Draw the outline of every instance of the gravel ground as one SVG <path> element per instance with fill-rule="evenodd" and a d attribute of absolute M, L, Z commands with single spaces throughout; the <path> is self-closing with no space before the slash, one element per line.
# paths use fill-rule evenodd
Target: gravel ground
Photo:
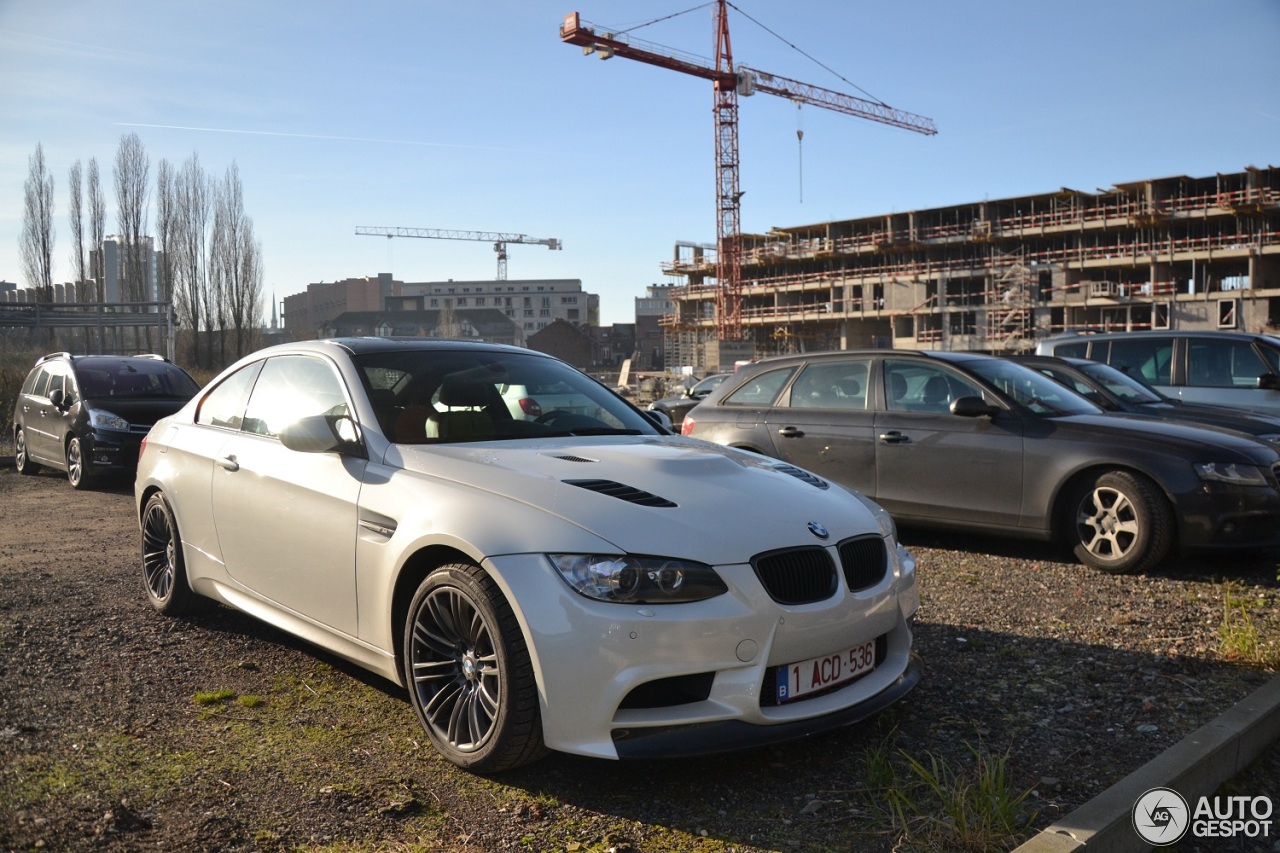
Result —
<path fill-rule="evenodd" d="M 1265 645 L 1280 636 L 1280 598 L 1276 553 L 1174 563 L 1146 576 L 1113 577 L 1086 570 L 1054 546 L 906 532 L 904 539 L 918 560 L 923 599 L 916 634 L 925 677 L 914 693 L 875 721 L 839 733 L 769 749 L 691 761 L 618 763 L 560 755 L 494 780 L 467 775 L 439 759 L 420 735 L 403 691 L 224 607 L 185 621 L 161 618 L 145 602 L 137 569 L 137 534 L 128 487 L 78 493 L 54 472 L 23 478 L 0 456 L 0 820 L 0 850 L 283 850 L 790 851 L 935 849 L 943 843 L 925 820 L 897 827 L 887 818 L 885 761 L 924 815 L 938 815 L 942 807 L 906 784 L 909 757 L 969 778 L 979 757 L 996 763 L 1025 800 L 1014 806 L 1019 828 L 974 846 L 1006 850 L 1097 794 L 1254 690 L 1273 674 L 1265 665 L 1230 659 L 1220 635 L 1227 599 L 1243 603 L 1248 616 L 1232 623 L 1257 629 Z M 1238 793 L 1280 797 L 1280 762 L 1275 747 L 1236 784 Z M 1264 846 L 1180 847 L 1184 850 L 1271 850 L 1275 835 Z"/>

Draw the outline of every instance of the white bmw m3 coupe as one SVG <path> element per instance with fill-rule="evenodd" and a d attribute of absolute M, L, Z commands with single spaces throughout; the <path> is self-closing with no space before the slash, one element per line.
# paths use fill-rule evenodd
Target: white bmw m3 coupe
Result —
<path fill-rule="evenodd" d="M 403 685 L 427 735 L 445 758 L 477 773 L 494 773 L 528 763 L 553 750 L 611 759 L 708 754 L 808 736 L 865 719 L 905 695 L 920 679 L 911 651 L 911 622 L 919 603 L 914 561 L 898 543 L 892 519 L 873 502 L 804 470 L 761 456 L 674 435 L 609 389 L 558 359 L 519 348 L 460 341 L 359 338 L 286 344 L 256 352 L 228 368 L 177 413 L 158 422 L 144 442 L 135 486 L 146 594 L 158 612 L 175 617 L 213 601 L 245 612 Z M 499 389 L 512 385 L 565 387 L 592 402 L 592 415 L 546 408 L 534 419 L 514 418 Z"/>

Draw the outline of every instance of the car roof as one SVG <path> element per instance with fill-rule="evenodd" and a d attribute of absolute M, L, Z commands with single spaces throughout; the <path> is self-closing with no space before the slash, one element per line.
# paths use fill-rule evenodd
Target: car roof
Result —
<path fill-rule="evenodd" d="M 302 341 L 276 345 L 260 350 L 252 355 L 263 356 L 286 351 L 302 351 L 331 352 L 336 348 L 353 355 L 377 352 L 449 350 L 456 351 L 460 349 L 488 352 L 514 352 L 547 357 L 552 357 L 537 351 L 509 345 L 461 339 L 443 338 L 415 339 L 395 339 L 375 337 L 346 337 Z"/>
<path fill-rule="evenodd" d="M 1060 342 L 1066 340 L 1112 339 L 1123 338 L 1162 337 L 1184 338 L 1191 337 L 1204 337 L 1241 340 L 1251 340 L 1264 339 L 1280 345 L 1280 336 L 1228 330 L 1134 330 L 1128 331 L 1095 333 L 1086 331 L 1069 332 L 1045 339 L 1045 342 Z"/>
<path fill-rule="evenodd" d="M 998 357 L 989 354 L 976 352 L 905 350 L 878 348 L 860 348 L 854 349 L 792 354 L 766 357 L 756 362 L 751 367 L 767 365 L 796 363 L 805 361 L 830 360 L 855 356 L 890 356 L 896 358 L 921 359 L 930 359 L 958 363 L 977 361 Z"/>

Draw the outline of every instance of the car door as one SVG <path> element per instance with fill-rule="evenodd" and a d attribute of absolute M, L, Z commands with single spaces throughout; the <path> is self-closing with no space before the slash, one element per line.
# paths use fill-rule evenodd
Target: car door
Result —
<path fill-rule="evenodd" d="M 811 363 L 804 366 L 787 391 L 764 416 L 777 457 L 871 496 L 876 492 L 874 412 L 869 402 L 871 357 L 861 357 Z"/>
<path fill-rule="evenodd" d="M 1256 349 L 1252 341 L 1238 338 L 1188 337 L 1184 339 L 1185 351 L 1185 380 L 1177 388 L 1177 396 L 1185 402 L 1221 405 L 1248 410 L 1273 413 L 1280 412 L 1280 391 L 1273 387 L 1259 387 L 1259 377 L 1269 376 L 1274 380 L 1276 372 L 1275 351 Z M 1272 360 L 1270 364 L 1261 352 L 1270 353 Z"/>
<path fill-rule="evenodd" d="M 277 436 L 285 425 L 303 416 L 352 412 L 346 388 L 333 366 L 319 356 L 283 355 L 265 361 L 249 396 L 240 432 L 229 432 L 215 460 L 212 489 L 212 507 L 218 542 L 228 574 L 258 595 L 317 622 L 354 636 L 357 632 L 356 615 L 355 553 L 358 502 L 366 460 L 339 453 L 302 453 L 285 448 Z"/>
<path fill-rule="evenodd" d="M 982 387 L 945 365 L 921 359 L 885 358 L 882 363 L 883 407 L 875 413 L 875 462 L 877 486 L 874 498 L 892 514 L 935 521 L 1017 527 L 1022 512 L 1024 451 L 1021 420 L 1004 412 L 995 416 L 966 417 L 950 413 L 950 403 L 963 396 L 985 397 Z"/>
<path fill-rule="evenodd" d="M 61 392 L 60 399 L 65 400 L 68 381 L 68 372 L 65 364 L 55 360 L 47 363 L 42 369 L 42 376 L 38 378 L 32 394 L 27 399 L 30 403 L 30 409 L 27 413 L 27 431 L 28 451 L 32 458 L 60 466 L 65 464 L 62 438 L 70 429 L 70 406 L 64 404 L 64 408 L 55 407 L 51 399 L 55 391 Z"/>

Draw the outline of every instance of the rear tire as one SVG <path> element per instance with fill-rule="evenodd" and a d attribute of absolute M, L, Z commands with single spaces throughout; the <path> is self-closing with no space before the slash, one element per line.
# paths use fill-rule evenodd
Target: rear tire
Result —
<path fill-rule="evenodd" d="M 33 475 L 39 472 L 40 466 L 31 460 L 26 444 L 25 432 L 20 426 L 15 432 L 14 440 L 15 444 L 15 467 L 18 473 L 24 475 Z"/>
<path fill-rule="evenodd" d="M 1167 556 L 1173 542 L 1174 522 L 1172 512 L 1159 487 L 1144 475 L 1114 469 L 1101 474 L 1069 503 L 1069 533 L 1075 555 L 1084 563 L 1107 573 L 1120 574 L 1141 573 L 1154 567 Z"/>
<path fill-rule="evenodd" d="M 436 749 L 452 763 L 478 774 L 496 773 L 533 762 L 548 753 L 543 741 L 537 686 L 525 641 L 512 609 L 492 579 L 477 565 L 461 563 L 439 567 L 422 582 L 411 602 L 404 630 L 404 676 L 415 712 Z"/>
<path fill-rule="evenodd" d="M 165 616 L 181 616 L 202 610 L 206 600 L 192 591 L 186 574 L 181 539 L 171 508 L 162 493 L 157 492 L 150 497 L 144 507 L 141 520 L 141 554 L 144 583 L 149 601 L 156 610 Z"/>

